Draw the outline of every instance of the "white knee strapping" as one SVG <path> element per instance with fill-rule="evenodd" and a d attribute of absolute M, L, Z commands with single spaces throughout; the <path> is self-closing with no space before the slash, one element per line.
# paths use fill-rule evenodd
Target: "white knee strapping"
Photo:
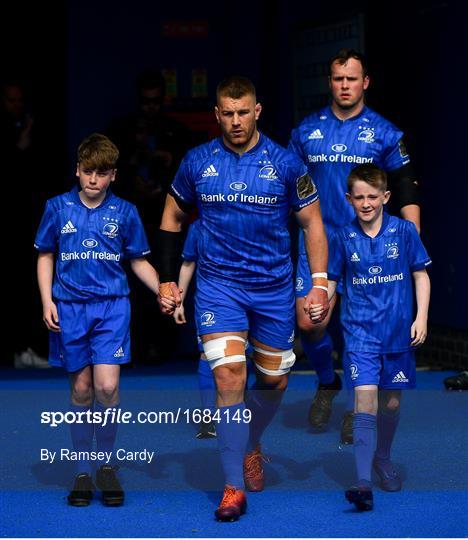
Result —
<path fill-rule="evenodd" d="M 240 336 L 230 335 L 221 337 L 203 343 L 204 352 L 212 370 L 217 367 L 224 364 L 236 362 L 246 362 L 245 349 L 246 340 Z"/>
<path fill-rule="evenodd" d="M 278 351 L 274 352 L 265 350 L 259 347 L 254 347 L 254 361 L 257 368 L 263 373 L 268 375 L 277 376 L 283 375 L 289 372 L 291 368 L 294 364 L 296 359 L 293 349 L 282 351 Z"/>

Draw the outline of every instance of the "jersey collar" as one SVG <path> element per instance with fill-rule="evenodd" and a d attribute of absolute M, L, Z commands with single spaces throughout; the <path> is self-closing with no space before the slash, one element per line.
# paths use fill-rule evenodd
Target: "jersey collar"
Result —
<path fill-rule="evenodd" d="M 227 147 L 224 143 L 221 135 L 218 140 L 220 145 L 225 151 L 234 155 L 238 157 L 254 154 L 261 150 L 266 143 L 264 135 L 259 131 L 259 139 L 255 145 L 241 156 L 236 152 Z"/>
<path fill-rule="evenodd" d="M 365 233 L 361 226 L 357 217 L 356 216 L 352 222 L 352 226 L 355 230 L 358 233 L 362 236 L 369 239 L 374 240 L 379 237 L 383 235 L 387 228 L 390 217 L 384 210 L 383 214 L 383 218 L 382 222 L 381 227 L 378 233 L 375 237 L 371 237 Z"/>
<path fill-rule="evenodd" d="M 325 114 L 329 115 L 331 117 L 336 121 L 342 123 L 346 123 L 354 121 L 360 119 L 363 115 L 368 114 L 369 109 L 365 104 L 363 108 L 357 115 L 356 115 L 349 118 L 345 120 L 342 120 L 337 117 L 333 111 L 331 105 L 329 105 L 325 110 Z"/>
<path fill-rule="evenodd" d="M 114 196 L 110 188 L 107 190 L 106 195 L 104 199 L 99 206 L 94 208 L 90 208 L 83 204 L 79 195 L 78 186 L 75 186 L 70 192 L 71 199 L 78 204 L 84 208 L 88 210 L 92 210 L 101 209 L 107 206 L 111 201 Z"/>

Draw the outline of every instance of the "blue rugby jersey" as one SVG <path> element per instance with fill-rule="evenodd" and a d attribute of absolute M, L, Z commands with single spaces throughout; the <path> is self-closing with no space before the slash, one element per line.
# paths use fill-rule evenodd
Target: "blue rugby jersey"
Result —
<path fill-rule="evenodd" d="M 143 257 L 150 252 L 145 232 L 136 208 L 133 204 L 119 198 L 108 191 L 104 200 L 97 208 L 89 209 L 81 201 L 76 187 L 69 192 L 48 200 L 35 240 L 35 248 L 41 252 L 50 252 L 55 254 L 55 272 L 52 295 L 55 300 L 80 302 L 112 297 L 129 295 L 129 289 L 126 275 L 121 263 L 123 258 L 129 259 Z"/>
<path fill-rule="evenodd" d="M 288 148 L 298 154 L 307 167 L 319 193 L 323 220 L 329 231 L 347 224 L 354 218 L 354 212 L 350 204 L 346 201 L 345 194 L 347 190 L 347 177 L 353 168 L 362 163 L 372 163 L 387 171 L 393 170 L 401 167 L 411 161 L 402 141 L 403 133 L 390 122 L 372 110 L 365 106 L 359 115 L 343 121 L 337 118 L 329 106 L 306 117 L 292 133 Z M 300 234 L 299 252 L 305 253 L 303 234 Z"/>
<path fill-rule="evenodd" d="M 290 237 L 288 229 L 288 217 L 290 210 L 298 211 L 317 200 L 317 191 L 307 172 L 306 167 L 296 155 L 261 135 L 258 143 L 250 150 L 241 156 L 227 148 L 219 138 L 193 149 L 186 155 L 170 188 L 171 194 L 186 203 L 198 206 L 200 219 L 199 252 L 199 271 L 203 276 L 238 287 L 256 289 L 287 282 L 292 277 L 292 265 L 290 257 Z"/>
<path fill-rule="evenodd" d="M 349 225 L 336 230 L 330 239 L 329 280 L 338 281 L 343 277 L 344 283 L 341 310 L 341 320 L 344 332 L 346 350 L 385 353 L 403 352 L 410 349 L 410 329 L 414 319 L 412 272 L 423 269 L 430 265 L 431 261 L 413 223 L 384 213 L 382 228 L 374 239 L 364 233 L 356 217 Z"/>
<path fill-rule="evenodd" d="M 182 254 L 182 258 L 186 261 L 197 262 L 199 257 L 198 248 L 199 230 L 200 224 L 200 220 L 198 219 L 190 224 L 187 235 L 185 240 Z"/>

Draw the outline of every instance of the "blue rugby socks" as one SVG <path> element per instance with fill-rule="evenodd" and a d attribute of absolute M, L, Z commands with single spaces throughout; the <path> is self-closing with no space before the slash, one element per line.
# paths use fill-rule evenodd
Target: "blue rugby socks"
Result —
<path fill-rule="evenodd" d="M 218 408 L 219 417 L 219 421 L 216 425 L 217 432 L 218 446 L 220 453 L 220 457 L 225 477 L 225 484 L 234 486 L 238 489 L 244 489 L 243 466 L 244 456 L 249 435 L 249 424 L 245 422 L 243 414 L 246 407 L 244 402 L 241 403 Z M 239 422 L 233 419 L 239 418 Z"/>
<path fill-rule="evenodd" d="M 216 387 L 214 377 L 208 361 L 200 358 L 198 368 L 198 383 L 202 409 L 208 409 L 213 410 L 216 402 Z"/>
<path fill-rule="evenodd" d="M 320 384 L 330 384 L 334 382 L 335 375 L 333 367 L 332 353 L 333 349 L 333 343 L 328 333 L 325 334 L 320 341 L 312 342 L 307 340 L 305 336 L 301 335 L 301 341 L 303 349 L 308 359 L 312 366 L 316 371 L 318 378 Z"/>
<path fill-rule="evenodd" d="M 251 412 L 251 418 L 248 444 L 247 448 L 249 452 L 255 449 L 259 443 L 262 435 L 266 428 L 271 422 L 281 403 L 284 392 L 263 387 L 256 381 L 248 392 L 246 400 L 246 406 Z"/>
<path fill-rule="evenodd" d="M 392 413 L 390 410 L 379 410 L 377 417 L 377 446 L 375 454 L 375 459 L 379 461 L 389 461 L 391 448 L 400 417 L 399 408 Z"/>
<path fill-rule="evenodd" d="M 353 420 L 353 429 L 354 451 L 357 474 L 358 482 L 358 487 L 371 487 L 371 472 L 376 444 L 376 427 L 377 423 L 375 415 L 364 413 L 355 413 Z"/>

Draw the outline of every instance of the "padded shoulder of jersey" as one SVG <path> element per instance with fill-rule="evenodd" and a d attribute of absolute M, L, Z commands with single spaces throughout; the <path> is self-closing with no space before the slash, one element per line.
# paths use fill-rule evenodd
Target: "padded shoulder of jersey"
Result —
<path fill-rule="evenodd" d="M 120 214 L 128 214 L 132 212 L 138 212 L 136 205 L 132 203 L 113 194 L 112 193 L 112 197 L 109 202 L 106 208 L 112 209 L 112 207 L 116 207 L 116 208 Z"/>
<path fill-rule="evenodd" d="M 396 233 L 405 235 L 415 233 L 416 229 L 415 225 L 410 221 L 406 220 L 394 215 L 388 215 L 387 213 L 388 219 L 385 229 L 384 234 L 392 234 Z"/>
<path fill-rule="evenodd" d="M 419 236 L 416 227 L 414 223 L 408 220 L 396 216 L 392 216 L 392 223 L 395 223 L 394 227 L 404 235 L 411 235 L 415 234 Z M 390 226 L 387 227 L 387 231 Z"/>
<path fill-rule="evenodd" d="M 75 202 L 71 196 L 71 192 L 67 192 L 56 196 L 51 198 L 47 200 L 47 205 L 54 210 L 59 211 L 65 206 L 75 204 Z"/>
<path fill-rule="evenodd" d="M 290 150 L 273 141 L 267 137 L 263 135 L 264 139 L 264 147 L 263 151 L 266 151 L 270 160 L 277 166 L 282 165 L 287 167 L 298 168 L 305 167 L 302 161 L 297 155 L 297 154 Z"/>
<path fill-rule="evenodd" d="M 326 121 L 330 116 L 331 112 L 329 107 L 326 107 L 319 110 L 313 112 L 302 119 L 298 126 L 299 129 L 303 128 L 308 129 L 308 126 L 318 123 Z"/>
<path fill-rule="evenodd" d="M 394 124 L 375 111 L 367 107 L 366 106 L 363 110 L 361 117 L 363 120 L 367 119 L 376 125 L 379 125 L 384 128 L 390 131 L 396 132 L 402 135 L 402 131 Z"/>
<path fill-rule="evenodd" d="M 186 153 L 184 160 L 187 163 L 191 163 L 214 156 L 222 150 L 222 146 L 218 137 L 208 142 L 193 148 Z"/>

